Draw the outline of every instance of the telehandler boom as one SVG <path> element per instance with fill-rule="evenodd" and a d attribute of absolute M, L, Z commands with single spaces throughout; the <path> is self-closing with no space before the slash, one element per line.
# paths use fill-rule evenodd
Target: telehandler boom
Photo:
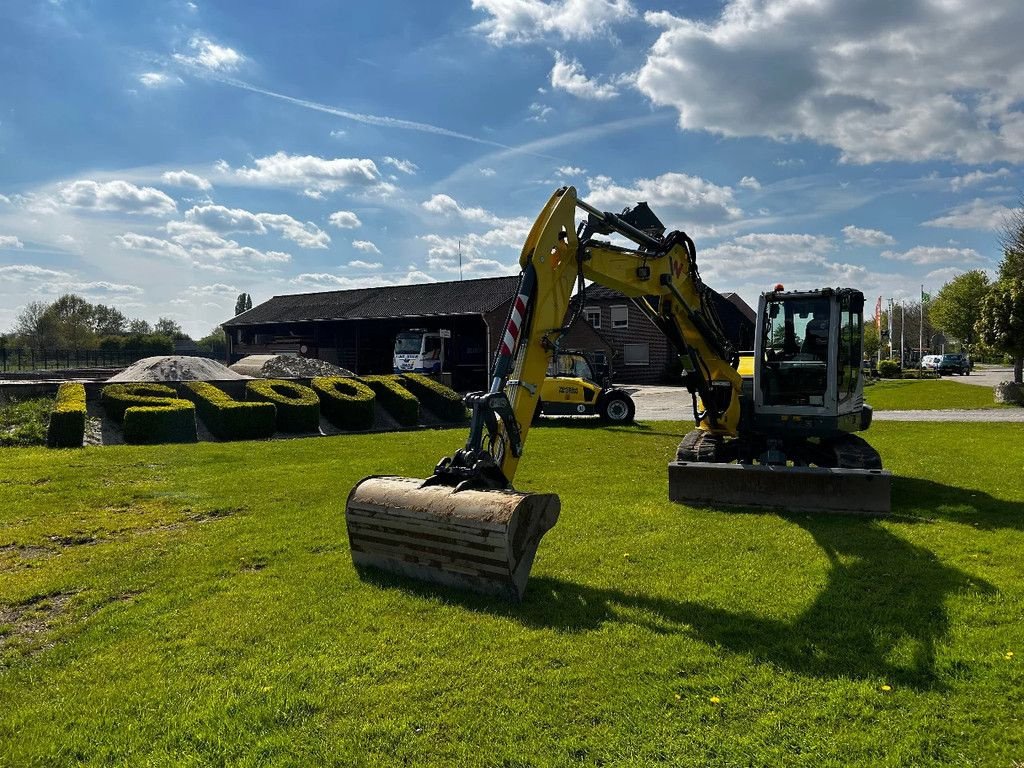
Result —
<path fill-rule="evenodd" d="M 863 401 L 861 365 L 863 294 L 849 288 L 787 293 L 780 290 L 761 296 L 753 359 L 741 357 L 722 331 L 710 294 L 698 274 L 695 244 L 684 232 L 668 232 L 643 202 L 619 215 L 601 212 L 578 198 L 573 187 L 556 190 L 534 223 L 520 254 L 521 280 L 496 356 L 489 391 L 467 395 L 472 417 L 466 446 L 440 461 L 429 479 L 371 476 L 353 487 L 346 505 L 346 518 L 354 565 L 374 567 L 437 583 L 521 599 L 540 539 L 557 521 L 560 505 L 557 495 L 517 493 L 512 485 L 539 400 L 548 363 L 574 318 L 566 317 L 574 287 L 584 294 L 587 279 L 631 296 L 672 342 L 684 365 L 686 386 L 692 395 L 695 427 L 682 439 L 676 461 L 669 464 L 670 498 L 677 501 L 868 512 L 888 512 L 890 479 L 874 449 L 854 434 L 870 425 L 871 409 Z M 615 232 L 635 245 L 625 248 L 595 237 Z M 577 227 L 576 208 L 589 214 Z"/>

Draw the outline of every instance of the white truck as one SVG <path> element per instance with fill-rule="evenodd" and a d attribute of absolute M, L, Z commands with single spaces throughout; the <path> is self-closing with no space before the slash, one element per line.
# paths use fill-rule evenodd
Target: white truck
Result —
<path fill-rule="evenodd" d="M 393 366 L 395 373 L 440 373 L 444 370 L 446 341 L 450 336 L 450 332 L 444 329 L 437 331 L 428 331 L 420 329 L 412 329 L 398 333 L 395 340 Z"/>

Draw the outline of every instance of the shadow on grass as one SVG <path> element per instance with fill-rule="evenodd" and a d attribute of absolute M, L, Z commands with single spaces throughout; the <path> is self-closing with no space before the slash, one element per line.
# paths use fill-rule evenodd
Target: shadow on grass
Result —
<path fill-rule="evenodd" d="M 1002 528 L 1024 531 L 1024 502 L 996 499 L 983 491 L 958 487 L 920 478 L 893 476 L 892 493 L 892 507 L 904 514 L 923 519 L 937 519 L 969 525 L 984 530 L 994 530 Z"/>
<path fill-rule="evenodd" d="M 683 633 L 711 645 L 808 676 L 823 678 L 879 679 L 914 688 L 941 688 L 940 676 L 970 674 L 963 668 L 936 669 L 935 648 L 949 633 L 950 623 L 946 603 L 952 595 L 972 591 L 994 595 L 994 586 L 939 561 L 933 553 L 894 534 L 879 521 L 860 518 L 800 515 L 787 518 L 808 531 L 832 564 L 826 586 L 803 612 L 791 620 L 770 618 L 758 612 L 730 610 L 721 606 L 594 587 L 547 577 L 531 578 L 523 604 L 511 605 L 477 595 L 442 589 L 381 573 L 372 577 L 373 581 L 518 621 L 527 626 L 571 633 L 593 630 L 613 621 L 637 624 L 659 634 Z M 997 517 L 1010 511 L 996 509 Z M 787 567 L 801 568 L 796 561 Z"/>

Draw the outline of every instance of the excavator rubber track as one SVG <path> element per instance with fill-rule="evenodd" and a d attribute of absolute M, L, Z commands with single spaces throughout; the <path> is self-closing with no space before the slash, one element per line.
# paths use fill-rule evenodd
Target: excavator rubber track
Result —
<path fill-rule="evenodd" d="M 346 504 L 345 517 L 354 565 L 361 572 L 370 567 L 420 580 L 521 601 L 541 537 L 556 524 L 561 502 L 555 494 L 529 494 L 508 490 L 459 490 L 447 485 L 430 485 L 421 479 L 389 476 L 367 477 L 351 490 Z"/>

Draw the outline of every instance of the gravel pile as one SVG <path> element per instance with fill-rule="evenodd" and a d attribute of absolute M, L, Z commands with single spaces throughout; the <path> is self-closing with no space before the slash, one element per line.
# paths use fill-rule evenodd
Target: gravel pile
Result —
<path fill-rule="evenodd" d="M 219 362 L 207 358 L 188 356 L 172 356 L 153 356 L 140 360 L 119 373 L 109 378 L 107 382 L 166 382 L 199 380 L 205 381 L 248 379 L 252 377 L 233 371 Z"/>
<path fill-rule="evenodd" d="M 251 377 L 264 378 L 310 378 L 320 376 L 344 376 L 351 377 L 356 375 L 348 370 L 322 360 L 288 355 L 251 355 L 230 366 L 231 371 Z"/>

